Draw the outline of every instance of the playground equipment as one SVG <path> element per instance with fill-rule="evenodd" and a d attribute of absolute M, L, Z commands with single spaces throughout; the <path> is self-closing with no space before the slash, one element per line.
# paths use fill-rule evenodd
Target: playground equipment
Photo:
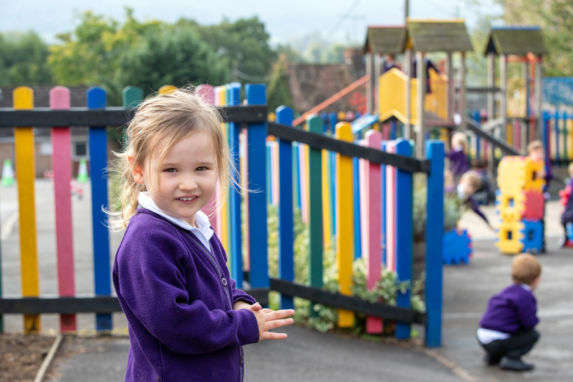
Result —
<path fill-rule="evenodd" d="M 281 293 L 281 307 L 292 307 L 294 296 L 341 309 L 339 326 L 352 325 L 354 312 L 369 314 L 369 330 L 376 331 L 381 327 L 375 321 L 381 319 L 395 321 L 397 338 L 409 338 L 411 323 L 425 323 L 427 346 L 441 345 L 441 294 L 442 280 L 441 257 L 443 214 L 443 143 L 428 142 L 426 160 L 410 158 L 411 146 L 405 141 L 387 142 L 384 152 L 378 132 L 368 133 L 368 148 L 353 144 L 349 123 L 339 123 L 336 127 L 336 139 L 323 134 L 321 119 L 316 117 L 306 120 L 312 132 L 292 128 L 292 110 L 282 107 L 276 110 L 277 123 L 268 123 L 264 85 L 246 86 L 247 104 L 241 105 L 239 84 L 213 88 L 208 86 L 198 87 L 198 92 L 218 105 L 225 119 L 223 126 L 239 173 L 236 179 L 254 191 L 242 196 L 236 188 L 230 188 L 228 201 L 224 201 L 214 224 L 228 252 L 231 272 L 239 287 L 244 283 L 243 275 L 247 275 L 251 292 L 265 305 L 269 289 Z M 62 331 L 75 331 L 75 312 L 95 312 L 97 331 L 112 330 L 111 312 L 120 311 L 116 298 L 111 296 L 109 236 L 104 209 L 108 208 L 106 126 L 124 126 L 132 114 L 125 111 L 138 102 L 124 94 L 124 108 L 106 108 L 106 93 L 100 88 L 89 89 L 87 97 L 89 107 L 68 109 L 63 103 L 65 89 L 55 88 L 53 110 L 33 109 L 31 102 L 33 94 L 30 88 L 18 88 L 15 92 L 15 109 L 0 109 L 0 127 L 29 126 L 58 130 L 62 148 L 70 130 L 67 125 L 89 126 L 89 174 L 91 182 L 95 297 L 75 297 L 73 255 L 69 242 L 73 236 L 70 212 L 71 197 L 67 172 L 54 177 L 56 196 L 57 253 L 59 298 L 39 296 L 39 278 L 36 239 L 33 154 L 34 150 L 32 127 L 15 127 L 15 144 L 17 148 L 16 167 L 19 177 L 22 298 L 7 298 L 0 295 L 0 314 L 12 313 L 24 314 L 25 331 L 40 331 L 40 313 L 60 313 Z M 362 256 L 367 257 L 369 286 L 374 284 L 381 266 L 392 267 L 402 281 L 411 280 L 412 258 L 412 212 L 412 177 L 415 172 L 427 174 L 428 192 L 426 236 L 426 313 L 411 311 L 409 291 L 398 295 L 396 307 L 378 303 L 371 303 L 348 295 L 352 281 L 351 266 L 359 242 Z M 310 234 L 309 257 L 310 285 L 294 284 L 293 233 L 294 196 L 292 187 L 295 182 L 306 183 L 306 192 L 300 191 L 296 198 L 307 201 Z M 278 160 L 278 168 L 271 167 L 271 177 L 278 177 L 278 190 L 274 192 L 279 200 L 279 278 L 271 277 L 268 272 L 267 235 L 267 166 Z M 340 294 L 322 290 L 322 257 L 327 236 L 337 252 Z M 345 234 L 324 236 L 324 216 L 330 216 L 329 228 Z M 70 166 L 71 160 L 62 155 L 53 158 L 58 168 Z M 336 176 L 330 177 L 331 160 L 323 163 L 324 156 L 335 159 Z M 309 167 L 295 166 L 297 150 Z M 267 160 L 267 147 L 278 147 L 278 154 Z M 244 200 L 246 233 L 242 233 L 242 197 Z M 365 220 L 361 234 L 356 233 L 358 216 Z M 355 192 L 354 177 L 366 183 Z M 323 197 L 325 190 L 337 196 L 326 201 Z M 380 246 L 382 235 L 387 249 L 384 256 Z M 361 216 L 355 209 L 355 199 L 362 207 Z M 355 162 L 362 168 L 361 174 L 356 175 Z M 248 252 L 243 263 L 243 241 Z M 335 186 L 323 188 L 323 179 Z M 129 94 L 142 95 L 131 88 Z M 68 193 L 60 192 L 65 183 Z"/>
<path fill-rule="evenodd" d="M 505 154 L 515 155 L 524 154 L 528 142 L 538 138 L 544 142 L 548 159 L 550 148 L 548 116 L 542 114 L 542 58 L 547 52 L 540 28 L 533 26 L 503 26 L 491 28 L 484 51 L 488 61 L 488 86 L 467 89 L 470 94 L 487 93 L 487 107 L 484 112 L 473 111 L 473 123 L 486 134 L 475 135 L 471 141 L 471 151 L 473 158 L 487 160 L 490 174 L 495 174 L 497 160 L 501 153 L 495 150 L 501 146 L 495 143 L 494 137 L 504 141 L 511 150 L 503 149 Z M 508 78 L 509 64 L 518 63 L 522 64 L 520 87 L 514 86 L 510 88 Z M 499 55 L 499 88 L 496 68 L 496 59 Z"/>
<path fill-rule="evenodd" d="M 502 253 L 511 254 L 517 254 L 524 251 L 541 252 L 543 245 L 543 230 L 544 202 L 543 189 L 544 181 L 540 174 L 543 168 L 543 163 L 534 161 L 526 157 L 509 156 L 503 158 L 498 168 L 498 181 L 499 193 L 497 199 L 498 212 L 502 220 L 498 233 L 498 241 L 496 245 Z"/>
<path fill-rule="evenodd" d="M 404 124 L 404 138 L 409 139 L 412 135 L 412 125 L 415 125 L 417 157 L 423 156 L 424 143 L 430 126 L 442 127 L 454 125 L 455 101 L 454 73 L 452 63 L 453 52 L 461 52 L 461 65 L 459 69 L 459 100 L 457 104 L 461 127 L 465 128 L 465 53 L 473 49 L 464 21 L 460 19 L 450 20 L 416 20 L 408 19 L 405 27 L 368 27 L 364 50 L 367 55 L 367 71 L 371 76 L 367 89 L 368 111 L 372 114 L 376 113 L 382 122 L 394 117 Z M 445 51 L 447 57 L 446 76 L 429 75 L 436 82 L 435 90 L 432 82 L 432 93 L 427 95 L 426 54 Z M 395 68 L 380 76 L 380 56 L 386 54 L 397 54 L 404 53 L 405 60 L 403 75 Z M 416 74 L 413 70 L 413 55 L 415 51 L 415 61 L 424 65 L 416 65 Z"/>
<path fill-rule="evenodd" d="M 473 251 L 471 237 L 467 230 L 459 230 L 454 228 L 444 234 L 443 241 L 443 260 L 444 264 L 463 264 L 461 263 L 469 264 L 470 259 Z"/>

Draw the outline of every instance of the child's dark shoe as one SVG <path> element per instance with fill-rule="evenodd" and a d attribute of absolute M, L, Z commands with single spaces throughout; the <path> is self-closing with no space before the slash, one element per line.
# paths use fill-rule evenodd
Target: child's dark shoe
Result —
<path fill-rule="evenodd" d="M 488 354 L 487 353 L 484 357 L 484 362 L 489 366 L 494 366 L 499 364 L 501 360 L 501 358 L 499 357 L 494 357 Z"/>
<path fill-rule="evenodd" d="M 500 367 L 505 370 L 517 371 L 521 372 L 525 371 L 529 371 L 534 369 L 534 365 L 523 362 L 521 359 L 515 359 L 507 357 L 503 357 L 500 363 Z"/>

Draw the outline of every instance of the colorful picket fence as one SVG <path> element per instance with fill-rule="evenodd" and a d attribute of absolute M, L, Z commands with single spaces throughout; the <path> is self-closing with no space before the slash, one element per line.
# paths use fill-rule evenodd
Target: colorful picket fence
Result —
<path fill-rule="evenodd" d="M 220 204 L 212 223 L 228 252 L 231 273 L 240 288 L 243 284 L 244 271 L 248 271 L 250 290 L 264 302 L 269 289 L 281 292 L 281 308 L 293 307 L 293 295 L 339 308 L 339 327 L 352 326 L 355 310 L 372 314 L 368 319 L 368 331 L 373 333 L 381 331 L 380 311 L 397 321 L 396 334 L 397 338 L 409 338 L 411 323 L 425 323 L 427 346 L 441 346 L 443 197 L 443 142 L 427 142 L 427 160 L 412 159 L 412 145 L 404 140 L 384 141 L 381 133 L 374 131 L 366 133 L 361 146 L 354 144 L 350 123 L 340 123 L 326 127 L 319 116 L 307 119 L 307 131 L 291 128 L 293 111 L 283 106 L 276 110 L 276 122 L 267 122 L 265 85 L 246 85 L 246 102 L 241 102 L 239 83 L 216 87 L 202 85 L 196 89 L 207 100 L 224 109 L 225 121 L 222 125 L 228 140 L 235 169 L 234 182 L 252 191 L 242 195 L 239 188 L 231 187 L 226 201 L 213 201 Z M 31 105 L 22 101 L 9 110 L 0 110 L 0 128 L 24 125 L 52 128 L 55 157 L 58 169 L 70 167 L 69 146 L 69 128 L 58 127 L 71 124 L 89 126 L 90 174 L 92 193 L 92 218 L 95 298 L 74 298 L 73 250 L 69 246 L 73 236 L 70 211 L 71 199 L 69 189 L 70 173 L 66 170 L 55 175 L 58 279 L 60 298 L 48 298 L 38 295 L 37 249 L 32 238 L 36 237 L 34 227 L 33 163 L 25 158 L 33 157 L 33 129 L 29 127 L 15 128 L 16 162 L 18 185 L 21 194 L 20 211 L 22 250 L 22 299 L 0 298 L 0 313 L 25 313 L 25 331 L 40 330 L 39 313 L 61 313 L 61 332 L 76 330 L 75 312 L 96 312 L 96 330 L 103 331 L 112 329 L 111 312 L 120 310 L 116 300 L 111 296 L 109 236 L 106 214 L 102 211 L 108 207 L 107 183 L 107 136 L 105 126 L 121 126 L 130 120 L 126 110 L 138 104 L 144 94 L 137 88 L 125 89 L 122 109 L 106 108 L 106 93 L 98 87 L 88 90 L 88 107 L 57 114 L 55 109 L 66 109 L 66 88 L 54 88 L 54 111 L 33 110 Z M 420 315 L 410 310 L 410 292 L 399 294 L 395 311 L 383 304 L 371 304 L 348 297 L 352 281 L 352 264 L 355 257 L 365 256 L 368 272 L 368 287 L 374 287 L 382 266 L 396 271 L 400 281 L 412 279 L 412 177 L 415 172 L 427 173 L 428 187 L 426 242 L 426 314 Z M 309 286 L 294 285 L 293 214 L 297 205 L 309 226 Z M 268 277 L 267 205 L 278 203 L 279 219 L 279 279 Z M 336 248 L 340 293 L 333 295 L 321 290 L 323 281 L 322 259 L 325 246 Z M 242 233 L 242 208 L 246 209 Z M 159 92 L 169 92 L 174 88 L 162 88 Z M 31 89 L 16 90 L 29 94 Z M 30 112 L 17 114 L 18 109 Z"/>

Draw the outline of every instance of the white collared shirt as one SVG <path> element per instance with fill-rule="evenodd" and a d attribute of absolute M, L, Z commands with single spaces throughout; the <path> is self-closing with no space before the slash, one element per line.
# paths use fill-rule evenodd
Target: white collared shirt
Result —
<path fill-rule="evenodd" d="M 138 196 L 138 202 L 140 206 L 161 216 L 176 225 L 184 229 L 192 232 L 209 251 L 211 251 L 211 247 L 209 242 L 214 233 L 210 226 L 209 220 L 206 214 L 199 210 L 195 215 L 195 223 L 197 227 L 193 227 L 187 222 L 182 219 L 175 218 L 167 214 L 159 208 L 148 194 L 147 192 L 140 192 Z"/>

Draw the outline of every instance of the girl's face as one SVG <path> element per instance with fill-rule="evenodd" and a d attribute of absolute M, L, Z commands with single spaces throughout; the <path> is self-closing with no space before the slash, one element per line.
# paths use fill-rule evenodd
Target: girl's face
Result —
<path fill-rule="evenodd" d="M 175 218 L 182 219 L 195 227 L 195 214 L 209 202 L 214 194 L 218 176 L 215 149 L 212 138 L 206 132 L 198 131 L 188 135 L 173 145 L 161 161 L 160 156 L 163 146 L 160 141 L 154 148 L 151 155 L 144 166 L 134 166 L 133 171 L 134 178 L 137 183 L 144 184 L 150 197 L 163 212 Z"/>

